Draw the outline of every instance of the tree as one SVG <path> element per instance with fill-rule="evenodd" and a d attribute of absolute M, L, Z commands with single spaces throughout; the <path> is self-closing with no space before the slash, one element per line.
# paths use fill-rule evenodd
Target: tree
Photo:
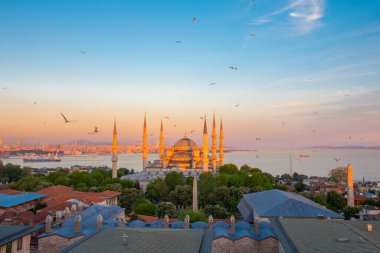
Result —
<path fill-rule="evenodd" d="M 181 185 L 185 184 L 186 181 L 185 178 L 182 173 L 178 173 L 174 171 L 167 173 L 165 177 L 165 181 L 167 185 L 168 186 L 170 191 L 173 191 L 177 185 Z"/>
<path fill-rule="evenodd" d="M 366 205 L 372 206 L 376 206 L 376 201 L 372 198 L 368 198 L 364 200 L 361 205 L 363 206 Z"/>
<path fill-rule="evenodd" d="M 173 203 L 169 202 L 162 202 L 158 204 L 157 209 L 157 213 L 158 217 L 162 218 L 166 215 L 168 215 L 170 217 L 174 217 L 176 213 L 176 209 Z"/>
<path fill-rule="evenodd" d="M 144 200 L 140 200 L 142 201 L 137 201 L 133 206 L 133 211 L 138 214 L 145 215 L 153 216 L 156 214 L 157 208 L 155 204 L 148 202 Z"/>
<path fill-rule="evenodd" d="M 170 201 L 178 207 L 185 207 L 185 208 L 191 205 L 192 203 L 192 187 L 188 185 L 177 185 L 174 191 L 171 191 L 168 197 L 169 201 Z"/>
<path fill-rule="evenodd" d="M 231 208 L 231 203 L 233 199 L 231 197 L 229 188 L 225 186 L 215 188 L 213 193 L 215 201 L 216 204 L 220 204 L 219 205 L 228 209 Z M 212 202 L 209 203 L 212 204 Z"/>
<path fill-rule="evenodd" d="M 160 178 L 159 178 L 154 181 L 150 182 L 147 186 L 146 193 L 147 198 L 157 202 L 161 201 L 165 201 L 167 199 L 169 192 L 169 188 L 164 180 Z"/>
<path fill-rule="evenodd" d="M 122 191 L 122 193 L 119 198 L 120 206 L 124 208 L 128 211 L 131 211 L 132 209 L 132 205 L 137 201 L 142 200 L 144 199 L 144 195 L 143 192 L 137 189 L 131 188 L 127 188 Z"/>
<path fill-rule="evenodd" d="M 219 174 L 234 174 L 238 172 L 239 171 L 237 166 L 233 164 L 226 164 L 224 165 L 219 167 Z"/>
<path fill-rule="evenodd" d="M 328 205 L 328 204 L 325 199 L 321 194 L 317 194 L 319 195 L 314 196 L 312 200 L 317 203 L 323 206 L 327 207 Z"/>
<path fill-rule="evenodd" d="M 343 211 L 345 219 L 348 220 L 352 217 L 355 217 L 359 212 L 359 208 L 357 207 L 345 206 L 347 207 L 344 207 Z"/>
<path fill-rule="evenodd" d="M 304 185 L 302 181 L 300 181 L 298 182 L 294 185 L 294 187 L 297 192 L 302 192 L 306 187 L 305 183 Z"/>
<path fill-rule="evenodd" d="M 178 216 L 179 220 L 185 221 L 184 220 L 185 216 L 188 215 L 189 215 L 190 221 L 191 223 L 199 221 L 207 221 L 207 218 L 204 212 L 200 211 L 198 212 L 194 212 L 190 210 L 188 210 L 180 212 Z"/>
<path fill-rule="evenodd" d="M 204 212 L 207 216 L 212 215 L 214 219 L 215 218 L 220 219 L 228 218 L 228 213 L 226 209 L 227 208 L 221 207 L 218 205 L 208 205 L 204 208 Z"/>
<path fill-rule="evenodd" d="M 346 205 L 345 201 L 346 202 L 342 195 L 341 195 L 334 191 L 332 191 L 327 194 L 327 202 L 332 210 L 337 211 L 344 209 L 342 208 Z"/>
<path fill-rule="evenodd" d="M 340 184 L 340 183 L 348 181 L 347 180 L 347 168 L 343 167 L 340 167 L 330 170 L 329 174 L 330 178 L 331 181 L 336 182 Z"/>
<path fill-rule="evenodd" d="M 245 164 L 246 165 L 241 166 L 240 171 L 241 172 L 249 175 L 250 174 L 254 173 L 255 172 L 263 173 L 262 172 L 261 170 L 257 168 L 253 168 Z"/>
<path fill-rule="evenodd" d="M 208 205 L 206 204 L 214 203 L 213 194 L 214 190 L 216 187 L 216 182 L 215 177 L 210 173 L 212 172 L 205 172 L 201 174 L 200 174 L 199 178 L 198 187 L 200 199 L 200 205 L 203 206 Z"/>
<path fill-rule="evenodd" d="M 109 190 L 118 192 L 122 192 L 123 190 L 123 188 L 121 184 L 117 183 L 112 183 L 114 184 L 109 184 L 104 186 L 103 189 L 104 190 Z"/>

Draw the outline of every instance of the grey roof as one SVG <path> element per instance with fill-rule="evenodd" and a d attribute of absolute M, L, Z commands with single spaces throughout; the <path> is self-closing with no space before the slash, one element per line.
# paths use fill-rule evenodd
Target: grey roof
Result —
<path fill-rule="evenodd" d="M 39 228 L 40 227 L 28 226 L 2 226 L 4 225 L 0 226 L 0 246 L 7 244 L 12 241 L 16 240 L 24 236 L 33 232 Z"/>
<path fill-rule="evenodd" d="M 275 189 L 276 190 L 271 190 L 243 195 L 243 199 L 239 202 L 238 209 L 246 221 L 251 222 L 253 218 L 253 210 L 255 210 L 258 215 L 262 217 L 291 217 L 295 218 L 299 217 L 308 218 L 314 218 L 320 216 L 329 217 L 335 219 L 342 219 L 342 216 L 300 195 Z"/>
<path fill-rule="evenodd" d="M 170 229 L 159 229 L 135 228 L 131 229 L 127 228 L 106 228 L 93 235 L 79 241 L 62 251 L 60 253 L 85 253 L 89 252 L 93 253 L 114 252 L 153 253 L 164 253 L 168 252 L 185 253 L 206 253 L 211 252 L 211 246 L 212 240 L 209 231 L 193 229 L 186 230 L 180 229 L 176 230 Z M 128 245 L 123 245 L 122 238 L 124 232 L 128 237 Z"/>
<path fill-rule="evenodd" d="M 285 251 L 290 253 L 295 252 L 309 253 L 320 252 L 343 253 L 354 253 L 358 252 L 363 253 L 371 253 L 380 252 L 380 222 L 370 222 L 373 226 L 373 232 L 366 232 L 366 228 L 369 222 L 359 221 L 329 220 L 307 219 L 290 219 L 284 218 L 282 219 L 277 219 L 277 222 L 271 222 Z M 341 239 L 346 240 L 341 242 L 337 239 Z"/>

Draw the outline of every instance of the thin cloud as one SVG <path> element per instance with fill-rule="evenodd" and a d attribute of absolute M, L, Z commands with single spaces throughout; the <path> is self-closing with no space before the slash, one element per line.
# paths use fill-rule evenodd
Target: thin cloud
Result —
<path fill-rule="evenodd" d="M 322 25 L 320 19 L 324 17 L 325 1 L 323 0 L 293 0 L 287 5 L 279 9 L 257 18 L 253 19 L 250 23 L 252 25 L 263 25 L 272 22 L 274 17 L 287 13 L 287 21 L 292 23 L 298 32 L 305 33 L 309 32 Z"/>
<path fill-rule="evenodd" d="M 326 103 L 318 102 L 289 102 L 289 103 L 274 105 L 270 107 L 273 108 L 298 108 L 302 107 L 317 106 L 323 105 Z"/>

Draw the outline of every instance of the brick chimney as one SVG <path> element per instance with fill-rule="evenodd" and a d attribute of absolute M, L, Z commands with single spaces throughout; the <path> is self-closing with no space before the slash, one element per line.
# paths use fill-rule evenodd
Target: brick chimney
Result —
<path fill-rule="evenodd" d="M 102 215 L 98 215 L 97 218 L 97 220 L 96 225 L 97 229 L 101 229 L 103 225 L 103 219 Z"/>
<path fill-rule="evenodd" d="M 231 234 L 235 234 L 235 217 L 232 215 L 230 218 L 230 232 Z"/>
<path fill-rule="evenodd" d="M 70 210 L 67 206 L 64 211 L 64 218 L 65 220 L 69 218 L 71 215 L 71 214 Z"/>
<path fill-rule="evenodd" d="M 45 228 L 45 232 L 50 233 L 52 229 L 52 220 L 53 220 L 51 215 L 47 215 L 46 218 L 45 223 L 46 221 Z"/>
<path fill-rule="evenodd" d="M 56 211 L 56 224 L 60 225 L 62 221 L 62 212 L 60 211 Z"/>
<path fill-rule="evenodd" d="M 79 215 L 78 214 L 75 218 L 75 233 L 80 233 L 81 231 L 81 216 Z"/>
<path fill-rule="evenodd" d="M 185 229 L 189 229 L 190 225 L 190 218 L 188 214 L 187 214 L 184 219 L 185 224 L 184 227 Z"/>
<path fill-rule="evenodd" d="M 118 219 L 118 225 L 120 228 L 124 228 L 125 226 L 125 219 L 121 217 L 121 218 Z"/>
<path fill-rule="evenodd" d="M 208 229 L 211 230 L 213 229 L 213 216 L 211 215 L 209 215 L 208 220 Z"/>
<path fill-rule="evenodd" d="M 75 204 L 74 203 L 71 207 L 71 211 L 73 214 L 74 216 L 76 213 L 77 209 L 77 205 Z"/>
<path fill-rule="evenodd" d="M 83 204 L 84 203 L 80 202 L 78 204 L 78 212 L 82 212 L 83 210 Z"/>
<path fill-rule="evenodd" d="M 170 216 L 166 215 L 164 217 L 164 228 L 169 228 L 169 217 Z"/>
<path fill-rule="evenodd" d="M 128 237 L 125 232 L 122 237 L 123 245 L 128 245 Z"/>

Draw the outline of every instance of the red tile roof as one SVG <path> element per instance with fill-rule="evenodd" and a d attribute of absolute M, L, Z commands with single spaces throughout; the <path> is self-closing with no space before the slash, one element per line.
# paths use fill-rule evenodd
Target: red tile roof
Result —
<path fill-rule="evenodd" d="M 24 193 L 21 191 L 19 191 L 11 189 L 4 189 L 6 190 L 2 190 L 1 189 L 0 194 L 4 194 L 13 195 Z"/>

